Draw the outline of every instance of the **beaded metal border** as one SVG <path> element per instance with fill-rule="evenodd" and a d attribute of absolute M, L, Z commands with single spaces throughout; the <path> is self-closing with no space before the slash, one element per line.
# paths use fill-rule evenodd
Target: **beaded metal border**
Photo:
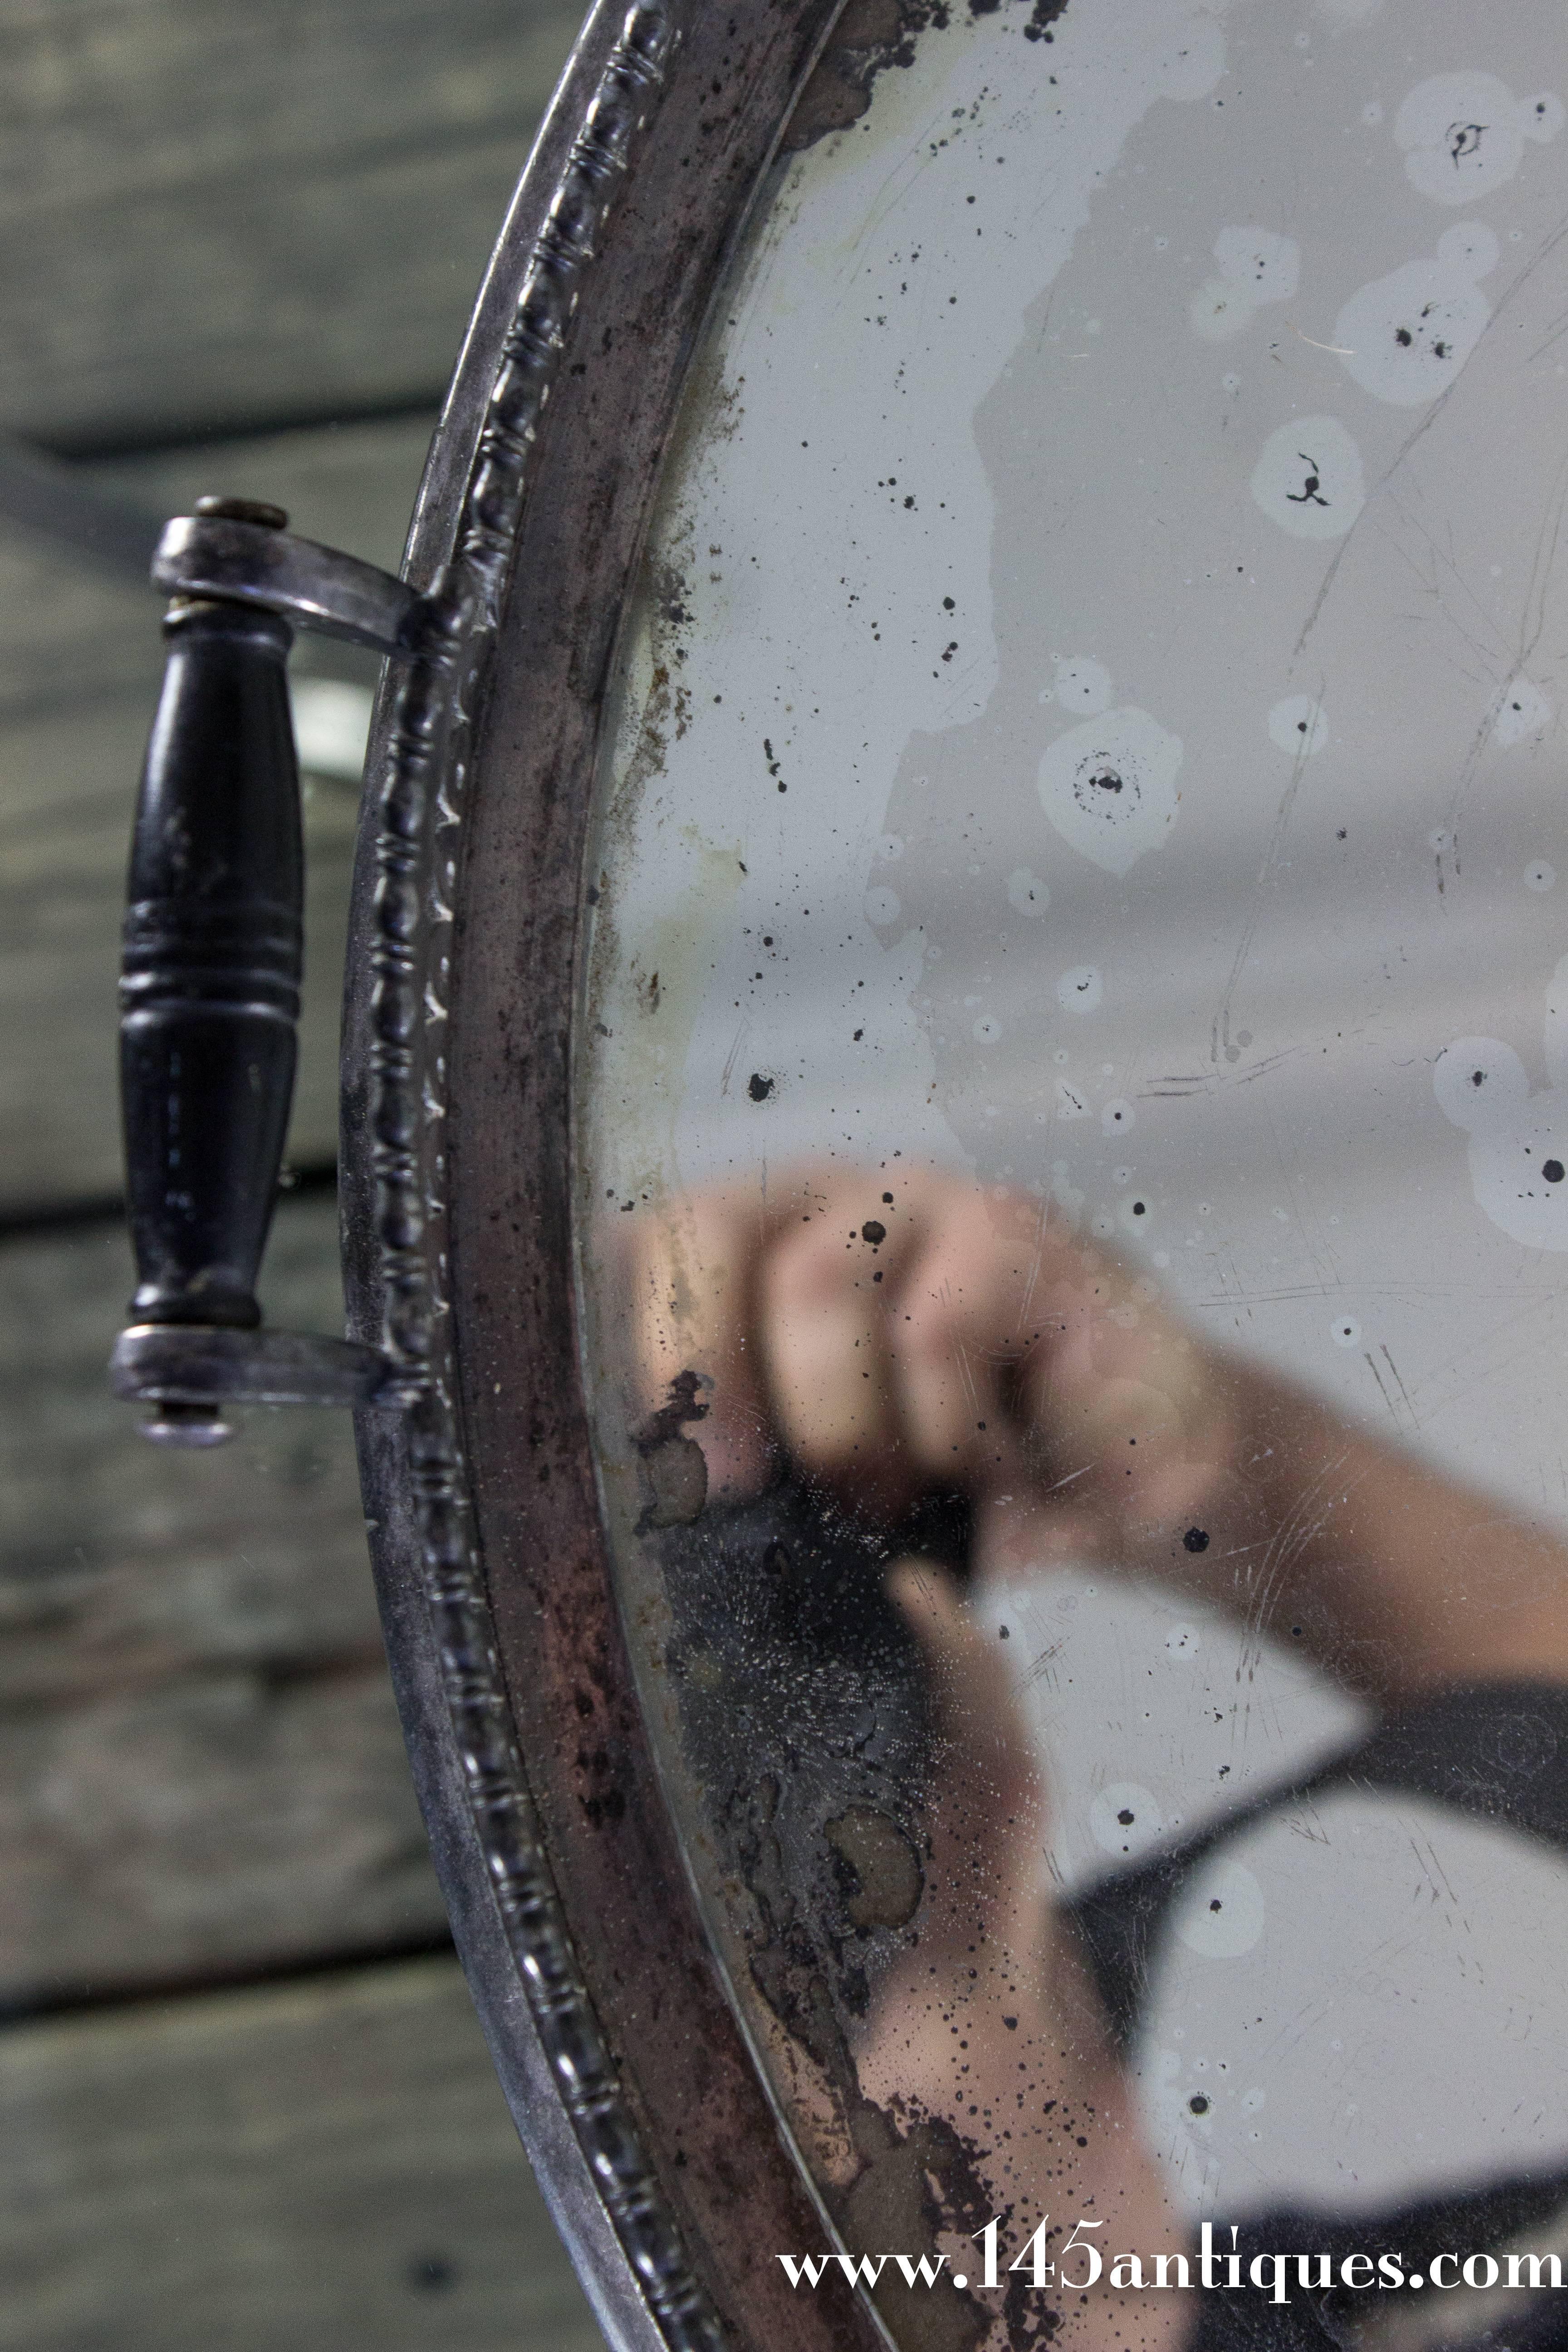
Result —
<path fill-rule="evenodd" d="M 619 2242 L 669 2352 L 719 2352 L 725 2339 L 646 2155 L 601 2033 L 552 1874 L 515 1738 L 475 1542 L 458 1424 L 447 1309 L 445 1002 L 450 979 L 452 909 L 475 682 L 496 633 L 521 519 L 529 452 L 563 354 L 580 286 L 637 138 L 649 118 L 678 39 L 666 0 L 642 0 L 630 12 L 599 79 L 534 244 L 489 394 L 452 555 L 426 599 L 426 632 L 398 688 L 377 811 L 371 1020 L 372 1139 L 385 1348 L 395 1370 L 389 1394 L 405 1409 L 425 1594 L 473 1823 L 510 1946 L 555 2085 Z"/>

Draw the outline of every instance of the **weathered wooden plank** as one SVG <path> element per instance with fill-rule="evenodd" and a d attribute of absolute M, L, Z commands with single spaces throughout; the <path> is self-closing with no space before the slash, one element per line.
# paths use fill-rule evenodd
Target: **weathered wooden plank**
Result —
<path fill-rule="evenodd" d="M 102 1370 L 130 1280 L 122 1236 L 89 1232 L 0 1247 L 0 2003 L 28 2001 L 375 1948 L 441 1934 L 444 1923 L 381 1654 L 347 1418 L 314 1412 L 251 1411 L 234 1444 L 203 1456 L 169 1456 L 136 1435 L 133 1412 L 109 1396 Z M 268 1259 L 268 1304 L 279 1325 L 341 1329 L 333 1202 L 319 1198 L 283 1204 Z"/>
<path fill-rule="evenodd" d="M 16 2011 L 142 1987 L 250 1975 L 269 1966 L 433 1942 L 445 1927 L 382 1668 L 342 1664 L 292 1682 L 259 1668 L 201 1674 L 80 1705 L 11 1717 L 0 1730 L 0 1865 L 6 1885 L 0 1987 Z"/>
<path fill-rule="evenodd" d="M 157 598 L 125 581 L 100 574 L 79 559 L 54 551 L 24 530 L 0 525 L 0 612 L 5 622 L 0 635 L 0 726 L 27 722 L 61 707 L 86 707 L 120 688 L 144 694 L 159 667 Z M 8 818 L 15 786 L 7 776 L 0 780 L 0 805 Z M 24 803 L 37 791 L 37 782 L 17 780 Z"/>
<path fill-rule="evenodd" d="M 8 524 L 19 524 L 52 547 L 87 558 L 96 571 L 116 572 L 140 588 L 145 585 L 158 535 L 157 520 L 88 478 L 81 465 L 49 456 L 36 446 L 0 433 L 0 513 Z"/>
<path fill-rule="evenodd" d="M 602 2341 L 553 2232 L 509 2120 L 456 1962 L 434 1960 L 116 2013 L 32 2024 L 0 2034 L 0 2242 L 7 2284 L 0 2305 L 0 2347 L 13 2352 L 596 2352 Z"/>
<path fill-rule="evenodd" d="M 302 0 L 68 0 L 68 5 L 5 12 L 0 40 L 0 425 L 57 448 L 123 446 L 243 425 L 429 400 L 442 390 L 500 215 L 582 13 L 572 0 L 344 0 L 326 10 Z"/>

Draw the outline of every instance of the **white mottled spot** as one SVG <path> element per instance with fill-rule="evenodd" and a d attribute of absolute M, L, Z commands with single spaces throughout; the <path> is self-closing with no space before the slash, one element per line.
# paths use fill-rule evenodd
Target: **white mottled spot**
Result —
<path fill-rule="evenodd" d="M 1207 280 L 1192 299 L 1188 314 L 1194 332 L 1206 341 L 1223 341 L 1243 330 L 1260 306 L 1289 299 L 1296 292 L 1300 279 L 1300 247 L 1294 240 L 1257 226 L 1222 228 L 1213 249 L 1219 275 Z"/>
<path fill-rule="evenodd" d="M 1252 496 L 1266 516 L 1293 535 L 1318 541 L 1340 537 L 1349 530 L 1366 503 L 1360 448 L 1343 425 L 1329 415 L 1313 415 L 1277 427 L 1265 443 L 1251 478 Z"/>
<path fill-rule="evenodd" d="M 1142 1236 L 1150 1228 L 1152 1222 L 1148 1202 L 1142 1191 L 1136 1191 L 1120 1202 L 1117 1213 L 1117 1222 L 1122 1231 L 1133 1238 Z"/>
<path fill-rule="evenodd" d="M 886 927 L 897 921 L 901 911 L 901 901 L 890 888 L 880 887 L 870 889 L 866 893 L 864 906 L 867 918 L 876 927 Z"/>
<path fill-rule="evenodd" d="M 1098 1007 L 1103 996 L 1102 976 L 1097 967 L 1080 966 L 1069 969 L 1061 975 L 1057 983 L 1058 999 L 1065 1009 L 1087 1013 Z"/>
<path fill-rule="evenodd" d="M 1009 904 L 1017 912 L 1032 916 L 1042 913 L 1050 902 L 1048 887 L 1027 868 L 1018 867 L 1007 877 L 1006 892 Z"/>
<path fill-rule="evenodd" d="M 1328 720 L 1321 706 L 1310 696 L 1293 696 L 1274 704 L 1268 716 L 1268 732 L 1276 746 L 1295 757 L 1310 757 L 1323 748 L 1329 740 Z"/>
<path fill-rule="evenodd" d="M 1175 782 L 1184 759 L 1181 739 L 1163 729 L 1148 712 L 1128 705 L 1088 720 L 1053 741 L 1041 761 L 1038 781 L 1039 796 L 1048 820 L 1065 841 L 1105 871 L 1125 874 L 1140 856 L 1162 845 L 1180 802 Z"/>
<path fill-rule="evenodd" d="M 1525 1246 L 1554 1251 L 1568 1251 L 1568 957 L 1558 963 L 1547 992 L 1543 1049 L 1549 1085 L 1532 1095 L 1523 1064 L 1512 1047 L 1496 1039 L 1468 1037 L 1457 1040 L 1440 1054 L 1433 1070 L 1434 1091 L 1447 1117 L 1468 1133 L 1468 1171 L 1477 1204 L 1493 1223 Z"/>
<path fill-rule="evenodd" d="M 1069 656 L 1057 662 L 1055 676 L 1055 696 L 1064 709 L 1095 715 L 1109 709 L 1113 692 L 1110 674 L 1100 663 L 1086 656 Z"/>
<path fill-rule="evenodd" d="M 1395 406 L 1417 406 L 1436 398 L 1453 383 L 1489 320 L 1490 306 L 1476 281 L 1495 268 L 1500 250 L 1495 235 L 1482 224 L 1466 223 L 1444 233 L 1434 258 L 1415 260 L 1361 288 L 1341 310 L 1329 340 L 1341 352 L 1341 364 L 1371 396 Z"/>
<path fill-rule="evenodd" d="M 1122 1857 L 1141 1853 L 1161 1838 L 1165 1826 L 1157 1801 L 1151 1791 L 1140 1784 L 1108 1783 L 1093 1800 L 1089 1808 L 1089 1825 L 1096 1844 L 1104 1852 Z"/>
<path fill-rule="evenodd" d="M 1335 1318 L 1330 1327 L 1330 1335 L 1335 1344 L 1349 1350 L 1360 1346 L 1362 1332 L 1359 1321 L 1352 1316 L 1342 1315 Z"/>
<path fill-rule="evenodd" d="M 890 834 L 882 836 L 879 845 L 879 855 L 884 862 L 890 863 L 896 862 L 903 856 L 906 845 L 903 836 Z"/>
<path fill-rule="evenodd" d="M 1200 1634 L 1196 1628 L 1186 1623 L 1172 1627 L 1165 1639 L 1165 1646 L 1168 1653 L 1173 1656 L 1189 1659 L 1197 1656 L 1200 1647 Z"/>
<path fill-rule="evenodd" d="M 1095 1212 L 1090 1220 L 1090 1231 L 1096 1238 L 1108 1241 L 1115 1238 L 1117 1231 L 1117 1221 L 1112 1212 L 1104 1209 Z"/>
<path fill-rule="evenodd" d="M 1535 860 L 1528 866 L 1523 877 L 1526 887 L 1539 893 L 1546 893 L 1553 887 L 1557 877 L 1554 867 L 1546 860 Z"/>
<path fill-rule="evenodd" d="M 1381 102 L 1373 100 L 1363 106 L 1361 118 L 1363 123 L 1369 127 L 1379 127 L 1383 122 L 1384 110 Z"/>
<path fill-rule="evenodd" d="M 1470 1132 L 1497 1125 L 1501 1118 L 1512 1122 L 1529 1101 L 1529 1080 L 1515 1049 L 1490 1038 L 1467 1037 L 1455 1041 L 1440 1054 L 1434 1067 L 1434 1089 L 1440 1106 L 1453 1123 Z"/>
<path fill-rule="evenodd" d="M 1485 196 L 1512 178 L 1521 166 L 1526 140 L 1544 142 L 1555 137 L 1564 120 L 1563 103 L 1549 92 L 1517 100 L 1506 84 L 1490 73 L 1468 71 L 1438 75 L 1418 85 L 1404 100 L 1394 121 L 1394 139 L 1405 157 L 1406 176 L 1420 193 L 1445 205 L 1458 206 Z"/>
<path fill-rule="evenodd" d="M 1260 2112 L 1266 2104 L 1267 2096 L 1265 2089 L 1260 2086 L 1252 2086 L 1242 2095 L 1239 2104 L 1243 2113 L 1253 2114 Z"/>
<path fill-rule="evenodd" d="M 1004 1033 L 1002 1024 L 993 1016 L 985 1015 L 976 1019 L 973 1025 L 973 1034 L 976 1040 L 984 1044 L 991 1044 L 996 1042 Z"/>
<path fill-rule="evenodd" d="M 1501 747 L 1510 747 L 1540 736 L 1553 716 L 1553 705 L 1542 690 L 1529 679 L 1519 677 L 1510 681 L 1499 700 L 1492 730 L 1495 741 Z"/>
<path fill-rule="evenodd" d="M 1131 1104 L 1124 1098 L 1118 1097 L 1107 1101 L 1102 1108 L 1100 1116 L 1102 1130 L 1109 1135 L 1131 1129 L 1134 1122 L 1134 1111 Z M 1117 1181 L 1125 1181 L 1130 1171 L 1113 1171 L 1117 1176 Z"/>
<path fill-rule="evenodd" d="M 1244 1864 L 1219 1859 L 1199 1867 L 1175 1903 L 1172 1920 L 1176 1936 L 1189 1949 L 1204 1957 L 1234 1958 L 1251 1950 L 1264 1930 L 1266 1907 L 1262 1889 L 1255 1874 Z"/>

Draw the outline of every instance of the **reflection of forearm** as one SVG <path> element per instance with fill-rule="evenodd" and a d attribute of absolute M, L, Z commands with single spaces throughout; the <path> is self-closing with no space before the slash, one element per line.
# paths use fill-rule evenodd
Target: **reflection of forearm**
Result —
<path fill-rule="evenodd" d="M 1057 2063 L 1060 2120 L 1053 2139 L 1037 2143 L 1035 2159 L 1020 2183 L 1019 2209 L 1031 2218 L 1049 2214 L 1059 2231 L 1050 2251 L 1059 2253 L 1079 2221 L 1100 2225 L 1079 2233 L 1100 2250 L 1105 2269 L 1095 2287 L 1081 2294 L 1056 2286 L 1054 2299 L 1060 2324 L 1054 2342 L 1075 2352 L 1124 2352 L 1130 2339 L 1152 2351 L 1175 2343 L 1183 2333 L 1180 2297 L 1154 2298 L 1109 2284 L 1114 2257 L 1134 2252 L 1150 2277 L 1159 2255 L 1181 2253 L 1187 2245 L 1187 2231 L 1173 2210 L 1163 2177 L 1143 2137 L 1126 2074 L 1109 2041 L 1102 2009 L 1075 1943 L 1058 1924 L 1055 1929 L 1054 2021 L 1058 2030 L 1040 2053 Z M 1082 2276 L 1089 2267 L 1075 2250 L 1071 2270 Z M 997 2188 L 1017 2194 L 1011 2180 Z"/>
<path fill-rule="evenodd" d="M 1047 2284 L 1027 2294 L 1028 2306 L 1058 2315 L 1053 2345 L 1079 2352 L 1125 2352 L 1131 2305 L 1139 2305 L 1135 2340 L 1155 2352 L 1180 2335 L 1177 2298 L 1152 2299 L 1108 2284 L 1113 2256 L 1136 2252 L 1150 2276 L 1155 2257 L 1188 2250 L 1188 2234 L 1171 2208 L 1162 2174 L 1143 2141 L 1126 2075 L 1109 2041 L 1103 2013 L 1070 1932 L 1052 1918 L 1026 1962 L 998 1947 L 973 1980 L 966 1967 L 934 1986 L 915 1959 L 886 1987 L 858 2065 L 860 2090 L 909 2122 L 923 2114 L 948 2125 L 968 2147 L 990 2213 L 1004 2217 L 999 2275 L 1010 2286 L 1008 2269 L 1038 2223 L 1047 2222 Z M 1086 2224 L 1069 2263 L 1069 2275 L 1087 2273 L 1083 2246 L 1099 2249 L 1106 2274 L 1086 2294 L 1064 2287 L 1055 2274 L 1056 2261 L 1079 2221 Z M 1006 2342 L 999 2313 L 993 2343 Z M 975 2249 L 970 2274 L 978 2284 L 980 2254 Z"/>
<path fill-rule="evenodd" d="M 1568 1553 L 1560 1541 L 1423 1464 L 1353 1431 L 1325 1407 L 1250 1365 L 1225 1367 L 1232 1437 L 1204 1493 L 1203 1549 L 1189 1549 L 1184 1529 L 1143 1529 L 1140 1549 L 1196 1591 L 1240 1616 L 1253 1628 L 1304 1651 L 1348 1683 L 1392 1697 L 1461 1675 L 1568 1675 Z"/>

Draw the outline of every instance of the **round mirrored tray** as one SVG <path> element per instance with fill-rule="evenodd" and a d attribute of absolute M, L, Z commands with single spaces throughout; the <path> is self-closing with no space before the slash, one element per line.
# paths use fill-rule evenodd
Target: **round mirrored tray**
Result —
<path fill-rule="evenodd" d="M 640 2344 L 1552 2343 L 1568 2176 L 1557 1957 L 1568 1899 L 1568 1624 L 1558 1330 L 1568 1211 L 1561 924 L 1565 71 L 1555 11 L 1380 5 L 852 7 L 640 8 L 591 18 L 500 245 L 422 494 L 405 572 L 442 624 L 382 695 L 360 858 L 345 1046 L 351 1337 L 392 1357 L 405 1410 L 362 1416 L 362 1455 L 393 1659 L 461 1948 L 513 2106 L 613 2339 Z"/>

